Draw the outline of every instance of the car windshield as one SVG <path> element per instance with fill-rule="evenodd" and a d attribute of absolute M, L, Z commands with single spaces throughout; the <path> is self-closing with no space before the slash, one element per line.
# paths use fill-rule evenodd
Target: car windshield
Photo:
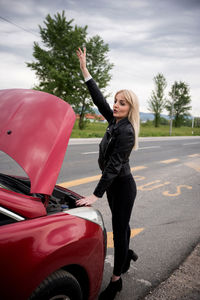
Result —
<path fill-rule="evenodd" d="M 28 195 L 30 195 L 30 181 L 26 178 L 20 178 L 3 174 L 0 173 L 0 187 L 5 189 L 8 190 L 23 194 Z"/>

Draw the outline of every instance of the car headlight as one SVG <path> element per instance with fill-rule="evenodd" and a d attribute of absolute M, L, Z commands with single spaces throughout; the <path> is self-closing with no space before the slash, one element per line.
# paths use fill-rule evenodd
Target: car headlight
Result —
<path fill-rule="evenodd" d="M 63 211 L 66 212 L 68 214 L 72 215 L 88 220 L 97 224 L 101 227 L 104 232 L 105 228 L 104 223 L 102 216 L 100 212 L 91 207 L 81 207 L 77 208 L 65 210 Z"/>

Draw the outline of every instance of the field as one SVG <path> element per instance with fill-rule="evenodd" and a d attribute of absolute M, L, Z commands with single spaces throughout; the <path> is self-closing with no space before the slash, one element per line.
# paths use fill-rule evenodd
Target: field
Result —
<path fill-rule="evenodd" d="M 103 123 L 95 122 L 94 123 L 88 122 L 85 129 L 81 130 L 78 129 L 78 123 L 76 122 L 72 132 L 71 138 L 84 138 L 101 137 L 104 135 L 107 125 L 107 123 Z M 140 137 L 162 136 L 169 136 L 169 125 L 161 125 L 160 127 L 156 128 L 154 126 L 150 125 L 146 126 L 145 124 L 142 124 L 140 128 Z M 172 128 L 172 136 L 185 136 L 200 135 L 200 128 L 193 128 L 189 127 L 183 126 L 179 128 Z M 193 130 L 193 135 L 192 133 Z"/>

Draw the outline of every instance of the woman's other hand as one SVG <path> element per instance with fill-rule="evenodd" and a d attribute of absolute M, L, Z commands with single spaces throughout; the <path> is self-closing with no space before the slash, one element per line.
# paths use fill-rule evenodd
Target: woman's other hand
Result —
<path fill-rule="evenodd" d="M 85 46 L 82 52 L 81 48 L 77 48 L 79 49 L 76 51 L 78 59 L 79 59 L 80 64 L 80 68 L 85 79 L 91 76 L 90 75 L 90 74 L 87 68 L 86 63 L 86 49 Z"/>
<path fill-rule="evenodd" d="M 92 195 L 91 195 L 76 201 L 77 206 L 90 206 L 98 200 L 98 196 L 97 198 L 94 194 Z"/>
<path fill-rule="evenodd" d="M 86 48 L 84 47 L 82 52 L 81 48 L 77 48 L 79 49 L 76 51 L 80 64 L 81 71 L 82 70 L 86 69 Z"/>

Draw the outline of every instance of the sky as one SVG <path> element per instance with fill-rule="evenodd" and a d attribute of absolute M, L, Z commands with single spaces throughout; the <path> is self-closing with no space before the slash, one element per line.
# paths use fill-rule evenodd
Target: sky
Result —
<path fill-rule="evenodd" d="M 162 73 L 166 79 L 167 85 L 165 92 L 167 98 L 172 85 L 176 81 L 183 81 L 190 86 L 191 104 L 192 108 L 191 112 L 192 116 L 200 117 L 200 0 L 99 0 L 0 0 L 0 89 L 15 88 L 32 88 L 38 81 L 33 71 L 26 66 L 26 62 L 33 62 L 33 46 L 34 40 L 42 46 L 39 31 L 39 25 L 44 26 L 44 21 L 48 13 L 52 16 L 64 10 L 67 20 L 75 19 L 72 25 L 84 26 L 88 24 L 88 37 L 99 35 L 109 46 L 108 60 L 115 65 L 111 72 L 112 78 L 106 91 L 112 95 L 107 99 L 111 106 L 116 92 L 121 89 L 132 89 L 137 95 L 139 99 L 141 112 L 148 112 L 148 101 L 155 86 L 153 79 L 158 73 Z"/>

